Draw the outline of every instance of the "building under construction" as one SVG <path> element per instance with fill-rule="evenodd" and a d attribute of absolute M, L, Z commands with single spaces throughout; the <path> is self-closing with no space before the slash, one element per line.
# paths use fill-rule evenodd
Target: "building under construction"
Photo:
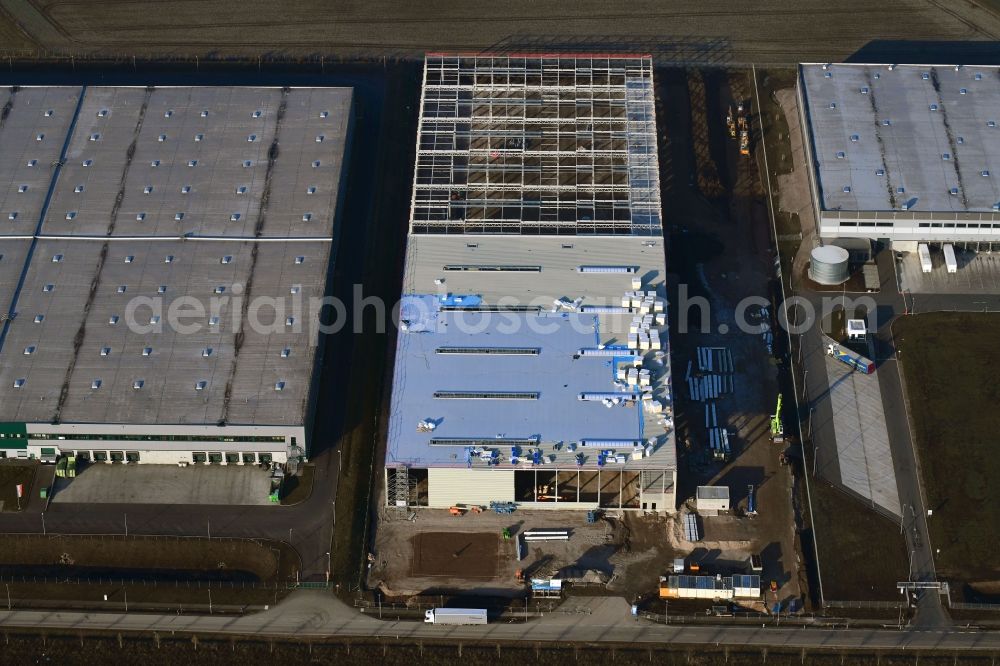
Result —
<path fill-rule="evenodd" d="M 326 294 L 337 234 L 335 222 L 342 197 L 342 165 L 350 131 L 352 90 L 332 88 L 155 87 L 18 87 L 0 90 L 0 131 L 0 296 L 4 313 L 0 338 L 0 455 L 54 461 L 60 454 L 97 462 L 267 464 L 302 458 L 308 447 L 321 361 L 320 333 L 308 304 Z"/>
<path fill-rule="evenodd" d="M 585 509 L 598 507 L 674 511 L 676 466 L 665 295 L 665 258 L 660 206 L 652 66 L 650 57 L 506 57 L 433 55 L 426 58 L 411 214 L 386 457 L 385 487 L 388 506 L 525 506 Z"/>

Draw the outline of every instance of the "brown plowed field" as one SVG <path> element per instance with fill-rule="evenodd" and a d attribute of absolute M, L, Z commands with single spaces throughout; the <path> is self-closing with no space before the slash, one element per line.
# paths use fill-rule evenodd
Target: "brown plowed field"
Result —
<path fill-rule="evenodd" d="M 0 34 L 15 33 L 17 23 L 35 41 L 37 52 L 70 55 L 185 57 L 310 57 L 322 54 L 353 57 L 414 57 L 430 50 L 519 52 L 651 52 L 663 63 L 714 65 L 842 60 L 864 48 L 869 52 L 884 40 L 899 42 L 994 41 L 1000 39 L 1000 21 L 989 9 L 977 3 L 912 0 L 883 3 L 855 0 L 833 3 L 817 0 L 781 1 L 749 6 L 724 0 L 636 0 L 628 3 L 582 0 L 572 3 L 539 3 L 528 0 L 500 0 L 489 3 L 458 3 L 433 0 L 418 3 L 387 0 L 340 2 L 301 0 L 293 5 L 267 0 L 158 0 L 35 0 L 31 2 L 0 2 L 9 14 Z M 0 45 L 0 52 L 23 52 L 26 39 Z M 915 58 L 927 51 L 909 47 Z"/>

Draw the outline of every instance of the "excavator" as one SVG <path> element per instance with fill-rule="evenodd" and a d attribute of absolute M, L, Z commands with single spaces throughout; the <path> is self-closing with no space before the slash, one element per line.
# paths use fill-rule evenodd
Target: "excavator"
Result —
<path fill-rule="evenodd" d="M 737 125 L 739 136 L 739 153 L 744 156 L 749 156 L 750 152 L 749 147 L 749 119 L 748 115 L 745 111 L 745 106 L 742 101 L 738 103 L 737 112 Z"/>
<path fill-rule="evenodd" d="M 772 442 L 775 443 L 784 443 L 784 430 L 781 415 L 783 400 L 783 396 L 779 392 L 777 399 L 777 403 L 775 413 L 771 416 L 770 427 Z"/>

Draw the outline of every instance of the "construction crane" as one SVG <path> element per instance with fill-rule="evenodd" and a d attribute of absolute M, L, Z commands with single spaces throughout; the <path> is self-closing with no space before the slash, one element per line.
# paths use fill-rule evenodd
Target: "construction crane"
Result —
<path fill-rule="evenodd" d="M 726 119 L 727 128 L 729 133 L 730 138 L 735 139 L 737 135 L 736 124 L 734 119 L 734 115 L 732 106 L 731 105 L 728 107 L 728 111 Z"/>
<path fill-rule="evenodd" d="M 780 443 L 784 441 L 784 430 L 781 415 L 783 400 L 783 395 L 779 393 L 777 398 L 777 402 L 775 412 L 771 417 L 770 427 L 772 442 L 776 443 Z"/>

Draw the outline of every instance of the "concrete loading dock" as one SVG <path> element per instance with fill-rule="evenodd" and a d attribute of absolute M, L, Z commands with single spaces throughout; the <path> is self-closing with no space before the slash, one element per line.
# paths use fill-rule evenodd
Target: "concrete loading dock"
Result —
<path fill-rule="evenodd" d="M 270 503 L 268 497 L 270 486 L 269 471 L 256 467 L 197 466 L 184 468 L 149 464 L 130 469 L 108 465 L 88 465 L 70 482 L 57 480 L 52 502 L 60 503 L 108 504 L 221 505 L 265 505 Z"/>

